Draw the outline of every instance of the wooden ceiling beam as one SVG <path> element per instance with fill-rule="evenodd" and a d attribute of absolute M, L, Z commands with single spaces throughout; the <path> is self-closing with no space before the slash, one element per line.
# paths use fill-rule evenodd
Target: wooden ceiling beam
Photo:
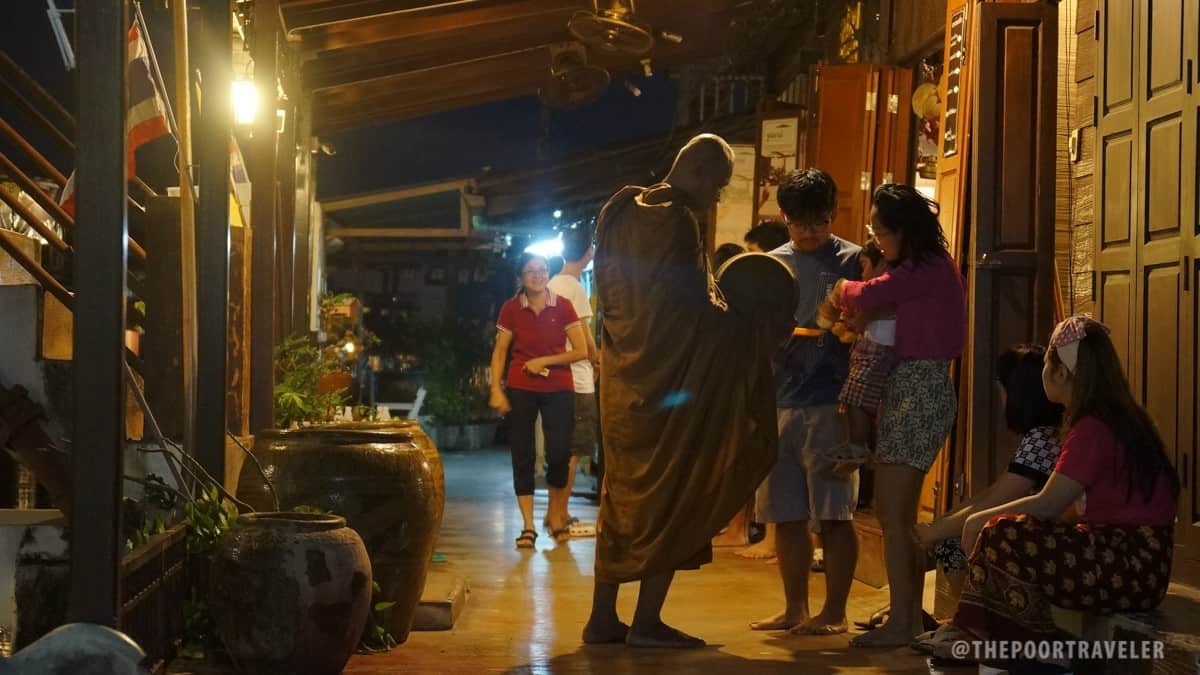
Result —
<path fill-rule="evenodd" d="M 432 70 L 456 64 L 477 61 L 521 49 L 544 47 L 571 39 L 563 23 L 538 21 L 532 24 L 523 18 L 495 24 L 479 34 L 437 33 L 419 36 L 403 41 L 331 52 L 318 59 L 306 61 L 301 68 L 302 82 L 305 90 L 320 91 L 350 84 L 384 80 L 408 73 Z"/>
<path fill-rule="evenodd" d="M 385 105 L 392 101 L 403 103 L 419 103 L 427 100 L 462 95 L 463 89 L 479 85 L 494 87 L 510 80 L 521 82 L 531 79 L 544 80 L 549 74 L 549 55 L 545 47 L 533 47 L 484 59 L 452 64 L 432 70 L 406 73 L 362 84 L 341 86 L 324 90 L 314 96 L 314 110 L 321 111 L 335 106 L 350 105 L 356 107 L 379 104 Z"/>
<path fill-rule="evenodd" d="M 460 11 L 467 7 L 502 3 L 507 0 L 354 0 L 350 2 L 343 0 L 281 0 L 280 12 L 285 22 L 286 32 L 293 37 L 297 37 L 307 31 L 319 30 L 323 28 L 370 21 L 403 14 L 445 14 Z"/>
<path fill-rule="evenodd" d="M 490 25 L 516 20 L 559 22 L 565 27 L 567 21 L 575 11 L 592 6 L 588 0 L 475 0 L 458 6 L 434 8 L 421 11 L 416 10 L 376 17 L 369 21 L 346 21 L 303 31 L 301 49 L 304 58 L 311 58 L 325 52 L 349 48 L 358 48 L 384 42 L 401 41 L 432 34 L 457 33 L 486 29 Z"/>
<path fill-rule="evenodd" d="M 547 79 L 550 63 L 548 46 L 536 45 L 509 52 L 462 62 L 438 64 L 436 52 L 423 54 L 425 69 L 381 76 L 366 82 L 351 82 L 318 90 L 314 96 L 314 130 L 318 134 L 404 119 L 501 100 L 535 94 Z M 661 43 L 652 54 L 654 68 L 662 68 L 719 53 L 721 42 L 710 38 L 727 33 L 731 16 L 727 11 L 713 14 L 691 14 L 679 28 L 686 40 L 681 44 Z M 615 79 L 641 68 L 636 57 L 608 57 L 592 54 L 589 60 L 607 68 Z M 454 50 L 447 48 L 448 59 L 456 57 Z"/>
<path fill-rule="evenodd" d="M 303 64 L 302 71 L 305 88 L 311 90 L 335 89 L 363 82 L 377 84 L 390 78 L 412 72 L 432 69 L 484 58 L 491 54 L 503 55 L 514 50 L 543 46 L 573 40 L 565 28 L 569 12 L 558 18 L 544 17 L 534 22 L 524 15 L 514 16 L 476 29 L 412 34 L 403 39 L 362 45 L 323 54 L 319 59 L 310 59 Z M 671 28 L 684 37 L 684 43 L 679 45 L 661 40 L 650 56 L 655 64 L 672 62 L 701 53 L 712 53 L 715 46 L 711 36 L 726 33 L 732 15 L 726 11 L 711 13 L 693 11 L 677 21 Z M 638 59 L 627 55 L 610 55 L 589 51 L 589 61 L 611 69 L 636 67 Z"/>
<path fill-rule="evenodd" d="M 464 96 L 427 101 L 414 105 L 398 104 L 394 107 L 379 107 L 368 110 L 339 110 L 329 111 L 316 115 L 314 119 L 314 134 L 321 135 L 356 128 L 420 117 L 431 114 L 479 105 L 537 93 L 540 81 L 520 87 L 506 85 Z"/>

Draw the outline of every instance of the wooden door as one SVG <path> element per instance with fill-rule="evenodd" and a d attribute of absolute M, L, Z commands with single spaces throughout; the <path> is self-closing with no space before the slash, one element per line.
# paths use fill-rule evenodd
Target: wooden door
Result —
<path fill-rule="evenodd" d="M 1097 317 L 1110 328 L 1112 339 L 1123 362 L 1129 367 L 1133 342 L 1133 281 L 1135 250 L 1134 224 L 1135 212 L 1135 174 L 1137 111 L 1135 87 L 1137 13 L 1135 5 L 1125 0 L 1100 0 L 1101 25 L 1096 33 L 1100 41 L 1097 54 L 1098 68 L 1096 110 L 1097 131 L 1096 152 L 1096 234 L 1097 246 L 1094 287 Z"/>
<path fill-rule="evenodd" d="M 940 208 L 940 220 L 952 253 L 957 260 L 964 251 L 959 233 L 964 227 L 966 205 L 963 201 L 970 133 L 969 103 L 973 95 L 971 76 L 975 56 L 968 51 L 974 40 L 970 27 L 973 20 L 973 4 L 964 0 L 947 0 L 944 76 L 939 84 L 942 104 L 940 151 L 937 168 L 936 193 Z"/>
<path fill-rule="evenodd" d="M 1183 303 L 1180 314 L 1182 347 L 1178 367 L 1180 374 L 1180 445 L 1178 449 L 1178 464 L 1183 482 L 1177 537 L 1176 578 L 1194 585 L 1200 584 L 1200 472 L 1197 459 L 1200 454 L 1200 348 L 1200 223 L 1200 93 L 1200 35 L 1195 27 L 1200 24 L 1200 0 L 1190 0 L 1181 26 L 1192 26 L 1191 30 L 1185 30 L 1185 61 L 1184 76 L 1187 81 L 1188 96 L 1183 108 L 1186 132 L 1181 145 L 1182 155 L 1181 184 L 1185 201 L 1181 210 L 1183 224 Z"/>
<path fill-rule="evenodd" d="M 1136 396 L 1150 412 L 1182 479 L 1174 576 L 1194 583 L 1200 580 L 1200 506 L 1197 502 L 1195 448 L 1197 440 L 1197 342 L 1196 257 L 1200 232 L 1196 209 L 1198 92 L 1196 86 L 1198 0 L 1145 3 L 1112 0 L 1099 3 L 1097 95 L 1095 102 L 1098 129 L 1096 179 L 1098 205 L 1096 265 L 1096 293 L 1099 318 L 1108 325 Z"/>
<path fill-rule="evenodd" d="M 1138 357 L 1131 367 L 1133 386 L 1154 420 L 1185 485 L 1180 505 L 1181 569 L 1194 578 L 1200 553 L 1195 546 L 1195 469 L 1194 465 L 1195 389 L 1195 329 L 1186 319 L 1195 316 L 1194 288 L 1188 276 L 1195 235 L 1196 159 L 1195 49 L 1197 12 L 1195 0 L 1177 0 L 1136 4 L 1134 60 L 1137 141 L 1134 224 L 1136 233 L 1134 314 L 1133 351 Z"/>
<path fill-rule="evenodd" d="M 829 172 L 838 186 L 838 209 L 832 228 L 834 234 L 855 243 L 863 241 L 869 209 L 873 155 L 875 142 L 879 73 L 877 67 L 866 64 L 822 65 L 815 67 L 812 76 L 814 87 L 813 106 L 808 165 Z"/>
<path fill-rule="evenodd" d="M 1013 4 L 987 3 L 978 6 L 978 59 L 974 69 L 977 82 L 972 151 L 968 321 L 970 370 L 966 384 L 969 394 L 966 472 L 971 494 L 976 494 L 1005 470 L 1017 441 L 1007 429 L 1000 408 L 993 364 L 1000 352 L 1015 344 L 1047 341 L 1054 319 L 1053 275 L 1057 70 L 1057 7 L 1053 4 Z"/>
<path fill-rule="evenodd" d="M 912 86 L 912 70 L 900 67 L 881 67 L 879 73 L 878 106 L 876 118 L 876 136 L 871 184 L 872 188 L 884 183 L 909 183 L 909 163 L 912 146 L 911 130 L 913 114 L 911 108 Z"/>

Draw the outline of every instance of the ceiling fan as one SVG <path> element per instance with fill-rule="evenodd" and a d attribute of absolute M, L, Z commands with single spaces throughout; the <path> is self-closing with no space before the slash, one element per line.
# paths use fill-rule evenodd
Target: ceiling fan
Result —
<path fill-rule="evenodd" d="M 566 43 L 551 46 L 551 59 L 550 78 L 540 91 L 540 96 L 547 106 L 560 109 L 576 108 L 593 102 L 603 94 L 610 82 L 610 75 L 606 69 L 587 63 L 587 52 L 583 45 L 578 43 Z"/>
<path fill-rule="evenodd" d="M 579 41 L 601 52 L 612 54 L 640 56 L 649 52 L 655 44 L 655 39 L 650 29 L 636 20 L 635 0 L 604 0 L 606 6 L 601 9 L 601 0 L 593 0 L 593 9 L 577 11 L 568 22 L 568 30 Z"/>

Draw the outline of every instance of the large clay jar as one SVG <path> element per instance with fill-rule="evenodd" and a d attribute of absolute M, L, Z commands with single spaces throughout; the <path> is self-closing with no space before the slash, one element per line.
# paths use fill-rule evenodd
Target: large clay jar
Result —
<path fill-rule="evenodd" d="M 398 642 L 405 641 L 411 629 L 414 612 L 419 604 L 440 526 L 444 502 L 444 472 L 436 448 L 415 422 L 341 424 L 284 431 L 268 430 L 256 435 L 253 454 L 262 466 L 262 472 L 249 460 L 243 465 L 237 495 L 256 509 L 272 509 L 273 501 L 261 474 L 270 476 L 283 510 L 310 505 L 343 516 L 364 541 L 371 559 L 375 581 L 381 586 L 381 600 L 395 603 L 382 623 Z"/>
<path fill-rule="evenodd" d="M 254 675 L 333 675 L 341 672 L 360 640 L 371 604 L 371 567 L 363 542 L 342 517 L 304 513 L 264 513 L 242 514 L 235 525 L 221 537 L 213 557 L 210 578 L 210 604 L 216 633 L 240 671 Z"/>

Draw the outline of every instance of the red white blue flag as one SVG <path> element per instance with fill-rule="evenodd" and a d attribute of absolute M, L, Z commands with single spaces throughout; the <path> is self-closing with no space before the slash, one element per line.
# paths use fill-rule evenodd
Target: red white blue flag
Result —
<path fill-rule="evenodd" d="M 147 48 L 138 26 L 135 22 L 128 33 L 127 61 L 128 107 L 126 119 L 127 153 L 127 179 L 136 177 L 136 150 L 147 143 L 170 133 L 166 115 L 166 108 L 153 79 Z M 64 187 L 59 201 L 64 210 L 74 216 L 74 199 L 75 175 L 73 171 Z"/>

